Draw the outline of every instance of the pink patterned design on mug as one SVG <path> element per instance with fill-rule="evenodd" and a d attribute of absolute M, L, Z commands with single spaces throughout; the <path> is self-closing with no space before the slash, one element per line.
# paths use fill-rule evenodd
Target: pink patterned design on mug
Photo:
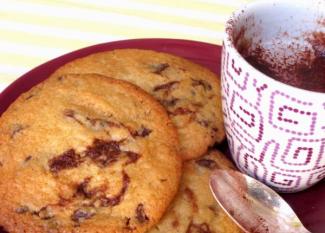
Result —
<path fill-rule="evenodd" d="M 309 187 L 325 177 L 325 104 L 319 99 L 301 95 L 300 91 L 268 78 L 247 64 L 240 56 L 224 45 L 222 61 L 222 97 L 224 117 L 227 137 L 232 155 L 239 169 L 244 172 L 258 179 L 279 191 L 286 192 L 295 192 Z"/>

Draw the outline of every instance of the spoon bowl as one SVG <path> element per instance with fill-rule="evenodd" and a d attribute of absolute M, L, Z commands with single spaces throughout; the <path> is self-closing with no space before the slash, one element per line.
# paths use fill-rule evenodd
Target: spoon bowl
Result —
<path fill-rule="evenodd" d="M 230 170 L 224 170 L 216 169 L 212 174 L 210 178 L 210 187 L 214 197 L 220 205 L 225 211 L 244 232 L 257 233 L 307 233 L 309 232 L 303 225 L 291 207 L 273 190 L 255 179 L 236 171 Z"/>

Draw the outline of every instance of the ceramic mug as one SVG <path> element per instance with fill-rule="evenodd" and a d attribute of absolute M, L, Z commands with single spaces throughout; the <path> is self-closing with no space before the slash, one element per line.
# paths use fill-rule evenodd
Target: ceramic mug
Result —
<path fill-rule="evenodd" d="M 325 6 L 324 1 L 283 1 L 261 1 L 253 3 L 234 13 L 228 22 L 223 43 L 222 64 L 222 96 L 223 112 L 228 143 L 234 161 L 241 171 L 254 177 L 280 192 L 295 192 L 303 190 L 320 181 L 325 175 L 325 93 L 309 91 L 291 86 L 275 80 L 258 70 L 248 63 L 238 51 L 238 40 L 248 40 L 253 46 L 259 43 L 278 54 L 280 59 L 288 53 L 286 48 L 294 39 L 303 49 L 308 41 L 301 39 L 306 31 L 325 30 Z"/>

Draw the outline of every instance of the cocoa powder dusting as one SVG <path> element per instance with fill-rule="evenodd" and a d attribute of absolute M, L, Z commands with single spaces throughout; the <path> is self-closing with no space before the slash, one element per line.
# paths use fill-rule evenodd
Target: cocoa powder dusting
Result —
<path fill-rule="evenodd" d="M 310 44 L 312 49 L 312 51 L 306 47 L 288 57 L 283 58 L 281 61 L 277 58 L 267 49 L 260 44 L 255 45 L 254 49 L 251 49 L 251 42 L 244 39 L 237 45 L 237 49 L 248 62 L 258 70 L 274 79 L 292 86 L 307 90 L 324 93 L 325 91 L 325 32 L 313 32 L 311 33 L 305 33 L 304 40 Z M 294 41 L 287 48 L 288 51 L 295 51 L 297 45 Z"/>

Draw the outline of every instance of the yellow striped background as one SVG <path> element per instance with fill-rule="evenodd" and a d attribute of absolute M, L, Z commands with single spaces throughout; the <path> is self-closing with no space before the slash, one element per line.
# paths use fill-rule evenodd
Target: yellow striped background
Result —
<path fill-rule="evenodd" d="M 20 76 L 32 68 L 46 61 L 71 51 L 94 44 L 123 39 L 140 38 L 173 38 L 197 40 L 217 44 L 221 43 L 224 24 L 231 12 L 252 0 L 0 0 L 0 91 Z"/>

